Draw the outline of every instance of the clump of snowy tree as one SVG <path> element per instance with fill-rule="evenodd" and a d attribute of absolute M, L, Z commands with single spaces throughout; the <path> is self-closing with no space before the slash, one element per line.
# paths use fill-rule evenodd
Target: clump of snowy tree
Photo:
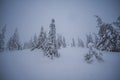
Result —
<path fill-rule="evenodd" d="M 84 48 L 85 46 L 83 40 L 79 38 L 77 39 L 77 43 L 74 38 L 72 38 L 71 47 L 80 47 Z"/>
<path fill-rule="evenodd" d="M 33 45 L 31 50 L 33 50 L 37 48 L 38 49 L 44 49 L 47 37 L 46 32 L 45 32 L 43 27 L 41 27 L 41 30 L 39 35 L 37 39 L 37 36 L 34 36 L 34 38 Z"/>
<path fill-rule="evenodd" d="M 116 22 L 111 23 L 111 24 L 103 22 L 101 18 L 98 16 L 96 16 L 97 20 L 98 25 L 97 23 L 97 25 L 99 32 L 97 33 L 98 37 L 97 36 L 98 42 L 95 44 L 97 45 L 96 48 L 102 50 L 108 51 L 112 51 L 117 52 L 115 51 L 120 51 L 120 18 L 119 16 L 117 20 L 116 21 Z"/>
<path fill-rule="evenodd" d="M 63 37 L 62 42 L 63 48 L 67 47 L 67 45 L 65 37 Z"/>
<path fill-rule="evenodd" d="M 71 48 L 72 47 L 76 47 L 76 44 L 74 38 L 72 38 Z"/>
<path fill-rule="evenodd" d="M 45 42 L 47 38 L 47 36 L 46 32 L 45 32 L 43 27 L 41 27 L 41 29 L 38 39 L 38 46 L 37 44 L 38 49 L 42 48 L 43 50 Z"/>
<path fill-rule="evenodd" d="M 34 36 L 35 40 L 34 38 L 34 44 L 36 44 L 32 46 L 34 47 L 30 50 L 33 50 L 37 48 L 38 49 L 44 50 L 43 51 L 45 56 L 47 56 L 51 58 L 52 60 L 54 56 L 55 57 L 59 57 L 60 55 L 58 52 L 57 42 L 56 35 L 56 30 L 55 21 L 53 18 L 52 21 L 49 27 L 50 27 L 49 33 L 47 37 L 46 31 L 45 33 L 43 26 L 42 28 L 41 26 L 41 29 L 40 34 L 37 40 L 36 39 Z M 65 43 L 65 40 L 64 41 Z"/>
<path fill-rule="evenodd" d="M 60 49 L 61 47 L 65 48 L 67 46 L 66 41 L 64 36 L 58 34 L 57 37 L 57 48 Z"/>
<path fill-rule="evenodd" d="M 87 34 L 89 35 L 86 35 L 86 46 L 88 49 L 88 44 L 91 43 L 93 43 L 93 38 L 91 34 Z"/>
<path fill-rule="evenodd" d="M 99 41 L 99 37 L 98 39 L 99 36 L 95 33 L 94 32 L 92 37 L 93 41 L 92 43 L 94 44 L 94 48 L 98 49 L 97 48 L 97 44 Z"/>
<path fill-rule="evenodd" d="M 88 49 L 88 50 L 87 54 L 85 54 L 84 58 L 85 56 L 85 61 L 88 63 L 93 63 L 94 61 L 103 62 L 104 61 L 102 57 L 102 53 L 96 48 L 98 41 L 99 40 L 97 35 L 95 33 L 93 34 L 86 35 L 86 46 Z"/>
<path fill-rule="evenodd" d="M 102 57 L 102 53 L 94 47 L 94 43 L 89 43 L 88 46 L 88 50 L 89 48 L 88 53 L 83 57 L 85 57 L 85 61 L 88 63 L 91 63 L 97 60 L 99 62 L 103 62 L 104 61 Z"/>
<path fill-rule="evenodd" d="M 80 47 L 84 48 L 84 43 L 82 39 L 78 38 L 78 47 Z"/>
<path fill-rule="evenodd" d="M 120 15 L 114 23 L 113 21 L 113 26 L 115 31 L 114 34 L 113 39 L 114 37 L 115 42 L 114 40 L 115 43 L 115 46 L 113 50 L 113 51 L 117 51 L 120 52 Z"/>
<path fill-rule="evenodd" d="M 7 48 L 10 50 L 21 50 L 22 49 L 21 44 L 19 40 L 19 36 L 17 28 L 16 27 L 14 34 L 13 33 L 12 38 L 11 36 L 7 44 Z"/>
<path fill-rule="evenodd" d="M 89 50 L 87 54 L 85 56 L 85 60 L 89 63 L 93 62 L 93 59 L 97 59 L 99 61 L 103 61 L 102 56 L 102 52 L 101 54 L 99 50 L 105 51 L 120 52 L 120 17 L 118 17 L 116 21 L 110 24 L 111 23 L 106 23 L 102 21 L 102 20 L 99 16 L 95 16 L 97 19 L 97 23 L 98 33 L 93 35 L 90 34 L 85 37 L 87 38 L 86 45 Z"/>
<path fill-rule="evenodd" d="M 4 51 L 5 47 L 5 39 L 4 41 L 5 37 L 6 28 L 6 24 L 4 27 L 0 27 L 0 52 Z"/>
<path fill-rule="evenodd" d="M 36 47 L 38 43 L 38 39 L 36 35 L 36 33 L 33 38 L 32 45 L 32 47 Z"/>

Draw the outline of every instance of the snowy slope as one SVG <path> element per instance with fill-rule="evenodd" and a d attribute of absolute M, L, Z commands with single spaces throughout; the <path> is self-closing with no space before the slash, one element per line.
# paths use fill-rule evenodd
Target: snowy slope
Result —
<path fill-rule="evenodd" d="M 103 56 L 104 62 L 99 62 L 95 61 L 94 63 L 90 64 L 86 63 L 84 59 L 84 57 L 88 50 L 87 49 L 79 48 L 73 48 L 67 47 L 69 48 L 64 48 L 59 50 L 60 54 L 61 54 L 60 58 L 55 58 L 52 60 L 44 56 L 42 51 L 40 50 L 36 50 L 32 51 L 28 50 L 18 51 L 8 51 L 1 53 L 0 54 L 0 74 L 1 76 L 0 80 L 39 80 L 120 80 L 120 54 L 118 53 L 114 53 L 102 52 L 104 53 Z"/>

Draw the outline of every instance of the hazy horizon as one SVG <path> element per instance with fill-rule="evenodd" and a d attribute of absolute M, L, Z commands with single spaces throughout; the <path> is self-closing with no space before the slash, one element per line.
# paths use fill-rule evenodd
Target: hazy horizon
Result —
<path fill-rule="evenodd" d="M 51 22 L 51 19 L 54 18 L 57 31 L 57 33 L 61 34 L 67 38 L 67 40 L 71 39 L 72 37 L 77 38 L 79 35 L 79 37 L 84 39 L 86 34 L 90 33 L 91 32 L 95 32 L 96 30 L 96 18 L 93 16 L 96 15 L 100 16 L 103 20 L 104 21 L 109 23 L 116 20 L 117 17 L 120 16 L 120 9 L 119 11 L 120 3 L 119 5 L 120 1 L 118 0 L 0 0 L 0 26 L 3 26 L 5 23 L 7 26 L 7 35 L 6 39 L 10 39 L 9 38 L 13 33 L 16 27 L 17 29 L 18 27 L 20 38 L 20 40 L 23 42 L 27 42 L 30 38 L 34 36 L 35 32 L 38 36 L 40 31 L 41 26 L 43 26 L 47 32 L 49 30 L 49 26 Z"/>

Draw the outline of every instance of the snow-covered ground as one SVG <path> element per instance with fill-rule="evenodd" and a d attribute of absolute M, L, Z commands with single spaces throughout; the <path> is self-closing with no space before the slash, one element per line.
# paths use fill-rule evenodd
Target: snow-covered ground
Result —
<path fill-rule="evenodd" d="M 91 64 L 86 63 L 86 62 L 84 59 L 84 57 L 88 50 L 87 49 L 79 48 L 73 48 L 69 47 L 67 48 L 63 48 L 59 50 L 60 54 L 60 56 L 59 58 L 55 58 L 52 60 L 45 56 L 44 56 L 42 51 L 37 49 L 33 51 L 28 50 L 16 51 L 6 51 L 2 53 L 0 53 L 0 80 L 120 80 L 120 53 L 113 53 L 103 52 L 103 56 L 104 62 L 101 62 L 95 61 Z"/>

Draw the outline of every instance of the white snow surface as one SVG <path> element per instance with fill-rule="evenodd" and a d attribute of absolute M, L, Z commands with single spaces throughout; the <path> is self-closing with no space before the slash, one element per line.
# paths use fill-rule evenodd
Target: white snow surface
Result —
<path fill-rule="evenodd" d="M 89 64 L 85 62 L 84 57 L 85 55 L 88 51 L 88 49 L 82 48 L 76 48 L 66 47 L 68 48 L 63 48 L 59 50 L 60 54 L 60 56 L 59 58 L 55 58 L 52 60 L 49 58 L 45 56 L 44 56 L 42 51 L 37 49 L 33 51 L 28 50 L 16 51 L 6 51 L 2 53 L 0 53 L 0 74 L 1 79 L 6 80 L 120 80 L 120 53 L 107 52 L 103 52 L 102 51 L 103 55 L 104 62 L 98 62 L 96 59 L 93 63 Z"/>

